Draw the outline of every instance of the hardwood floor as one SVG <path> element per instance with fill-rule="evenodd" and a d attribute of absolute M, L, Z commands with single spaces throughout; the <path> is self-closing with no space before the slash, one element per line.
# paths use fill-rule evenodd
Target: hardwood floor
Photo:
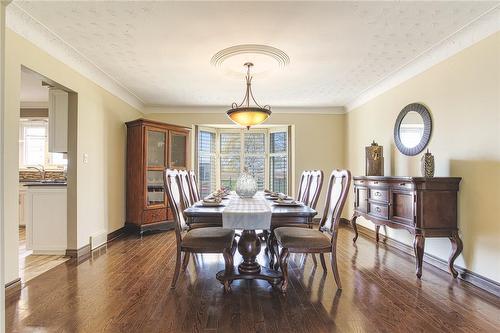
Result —
<path fill-rule="evenodd" d="M 69 260 L 70 257 L 53 255 L 36 255 L 32 254 L 32 251 L 26 249 L 26 232 L 25 227 L 19 226 L 19 269 L 21 281 L 24 283 L 30 280 Z"/>
<path fill-rule="evenodd" d="M 500 327 L 500 300 L 469 284 L 452 279 L 449 274 L 427 265 L 421 281 L 414 276 L 414 259 L 401 252 L 377 244 L 361 236 L 353 246 L 351 230 L 344 227 L 340 229 L 338 248 L 338 264 L 344 291 L 337 293 L 330 267 L 326 277 L 320 265 L 315 269 L 311 256 L 296 255 L 290 259 L 290 287 L 287 295 L 280 294 L 263 281 L 235 281 L 232 294 L 224 294 L 222 286 L 215 280 L 215 273 L 223 268 L 223 258 L 216 255 L 195 256 L 190 262 L 187 271 L 182 273 L 175 290 L 169 289 L 175 262 L 175 237 L 173 232 L 159 233 L 142 237 L 128 236 L 114 241 L 107 249 L 93 255 L 91 259 L 79 264 L 71 260 L 29 281 L 20 292 L 8 293 L 6 300 L 7 332 L 43 331 L 56 332 L 318 332 L 498 332 Z"/>

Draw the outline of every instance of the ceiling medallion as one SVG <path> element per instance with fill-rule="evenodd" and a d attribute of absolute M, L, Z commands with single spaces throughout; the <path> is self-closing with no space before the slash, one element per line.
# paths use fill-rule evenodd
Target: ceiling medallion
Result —
<path fill-rule="evenodd" d="M 250 70 L 254 63 L 248 62 L 243 65 L 247 67 L 246 82 L 246 92 L 243 100 L 240 104 L 234 103 L 232 104 L 231 109 L 227 111 L 227 114 L 232 121 L 239 125 L 244 126 L 248 129 L 252 126 L 259 124 L 265 121 L 271 114 L 271 108 L 268 104 L 262 107 L 256 102 L 252 92 L 251 85 L 252 77 L 250 73 Z M 255 105 L 256 106 L 250 106 L 250 98 Z"/>
<path fill-rule="evenodd" d="M 256 44 L 243 44 L 229 47 L 219 51 L 211 59 L 211 64 L 215 67 L 219 69 L 225 74 L 235 79 L 240 79 L 243 73 L 241 65 L 243 63 L 249 62 L 259 65 L 252 68 L 253 75 L 260 78 L 276 70 L 284 69 L 290 62 L 290 58 L 285 52 L 272 46 Z"/>

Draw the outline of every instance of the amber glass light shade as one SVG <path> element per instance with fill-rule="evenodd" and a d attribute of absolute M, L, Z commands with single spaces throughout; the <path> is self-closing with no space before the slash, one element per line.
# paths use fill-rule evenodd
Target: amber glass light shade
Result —
<path fill-rule="evenodd" d="M 249 128 L 252 126 L 257 125 L 263 122 L 270 116 L 271 112 L 270 110 L 264 108 L 252 107 L 240 107 L 242 108 L 237 108 L 227 111 L 227 114 L 232 121 L 241 126 Z"/>

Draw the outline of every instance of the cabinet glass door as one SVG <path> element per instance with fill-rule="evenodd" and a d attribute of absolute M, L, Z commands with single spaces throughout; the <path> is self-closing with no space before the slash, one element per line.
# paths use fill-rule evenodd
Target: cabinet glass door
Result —
<path fill-rule="evenodd" d="M 170 141 L 170 168 L 187 168 L 187 135 L 182 133 L 177 133 L 171 132 Z"/>
<path fill-rule="evenodd" d="M 155 171 L 149 170 L 147 173 L 147 205 L 150 206 L 159 205 L 163 205 L 165 201 L 165 197 L 163 179 L 163 172 L 154 170 Z"/>
<path fill-rule="evenodd" d="M 147 159 L 148 167 L 165 167 L 165 157 L 166 137 L 166 133 L 161 131 L 151 130 L 147 129 Z"/>

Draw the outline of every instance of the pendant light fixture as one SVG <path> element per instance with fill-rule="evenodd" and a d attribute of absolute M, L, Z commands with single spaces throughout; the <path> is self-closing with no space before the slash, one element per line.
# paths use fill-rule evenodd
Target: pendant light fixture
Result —
<path fill-rule="evenodd" d="M 227 111 L 227 114 L 231 120 L 237 124 L 246 127 L 248 130 L 252 126 L 259 124 L 265 121 L 271 114 L 271 108 L 268 104 L 262 107 L 256 102 L 252 92 L 251 85 L 252 77 L 250 73 L 250 70 L 254 63 L 248 62 L 243 65 L 247 67 L 246 84 L 246 92 L 243 100 L 240 104 L 234 103 L 232 104 L 231 109 Z M 256 106 L 250 106 L 250 98 L 251 99 Z"/>

